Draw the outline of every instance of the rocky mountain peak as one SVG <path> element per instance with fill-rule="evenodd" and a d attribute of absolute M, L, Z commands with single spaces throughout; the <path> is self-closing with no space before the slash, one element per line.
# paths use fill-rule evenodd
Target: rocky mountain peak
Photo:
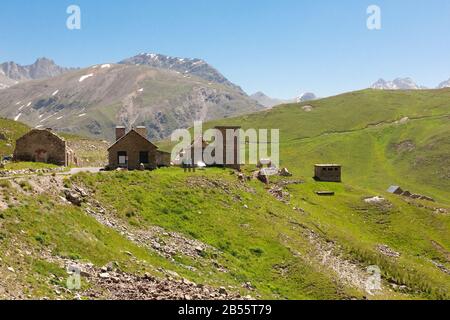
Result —
<path fill-rule="evenodd" d="M 73 69 L 61 67 L 56 64 L 53 60 L 43 57 L 36 60 L 33 64 L 24 66 L 20 65 L 13 61 L 7 62 L 0 64 L 0 72 L 8 78 L 17 81 L 21 81 L 41 79 L 45 79 L 57 76 L 67 72 L 73 70 Z"/>
<path fill-rule="evenodd" d="M 426 89 L 426 88 L 417 84 L 412 78 L 408 77 L 404 78 L 397 78 L 392 81 L 387 81 L 383 79 L 380 79 L 371 86 L 372 89 L 385 90 L 415 90 Z"/>
<path fill-rule="evenodd" d="M 146 65 L 156 68 L 171 70 L 178 72 L 184 75 L 185 77 L 196 76 L 208 81 L 215 83 L 223 84 L 237 90 L 242 94 L 246 95 L 241 88 L 230 81 L 225 77 L 216 69 L 203 60 L 196 58 L 187 58 L 175 57 L 154 53 L 142 53 L 138 55 L 121 61 L 119 64 Z"/>
<path fill-rule="evenodd" d="M 439 84 L 438 88 L 441 89 L 446 88 L 450 88 L 450 79 L 448 80 L 443 82 Z"/>
<path fill-rule="evenodd" d="M 317 97 L 314 93 L 310 92 L 307 92 L 302 94 L 296 98 L 297 103 L 305 102 L 307 101 L 316 100 L 317 98 Z"/>

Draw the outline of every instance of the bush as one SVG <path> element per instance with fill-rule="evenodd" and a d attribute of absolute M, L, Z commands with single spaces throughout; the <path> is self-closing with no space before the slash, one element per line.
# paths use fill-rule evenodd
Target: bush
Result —
<path fill-rule="evenodd" d="M 9 189 L 11 186 L 11 185 L 10 181 L 6 180 L 2 180 L 1 182 L 0 180 L 0 187 L 5 189 Z"/>
<path fill-rule="evenodd" d="M 33 189 L 29 182 L 25 181 L 21 181 L 20 180 L 19 185 L 24 191 L 32 191 Z"/>
<path fill-rule="evenodd" d="M 263 249 L 256 247 L 258 248 L 250 248 L 250 252 L 254 255 L 259 257 L 263 255 L 264 251 Z"/>

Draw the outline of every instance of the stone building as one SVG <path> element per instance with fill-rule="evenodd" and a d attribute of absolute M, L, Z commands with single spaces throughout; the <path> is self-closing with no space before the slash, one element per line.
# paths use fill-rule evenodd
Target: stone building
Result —
<path fill-rule="evenodd" d="M 222 133 L 223 143 L 223 159 L 219 159 L 219 164 L 232 169 L 240 170 L 241 165 L 240 152 L 240 133 L 241 127 L 237 126 L 218 126 L 214 128 L 218 130 Z"/>
<path fill-rule="evenodd" d="M 53 164 L 61 166 L 66 166 L 77 165 L 77 160 L 73 151 L 69 148 L 67 143 L 63 138 L 59 136 L 50 129 L 40 130 L 42 129 L 33 129 L 17 140 L 13 158 L 14 161 L 41 162 Z"/>
<path fill-rule="evenodd" d="M 341 176 L 342 172 L 342 166 L 338 164 L 316 164 L 315 167 L 315 176 L 314 178 L 319 181 L 330 182 L 341 182 L 342 180 Z"/>
<path fill-rule="evenodd" d="M 126 134 L 126 127 L 116 127 L 116 141 L 108 150 L 109 163 L 108 168 L 111 169 L 123 168 L 131 170 L 136 170 L 144 168 L 147 169 L 155 169 L 162 166 L 170 166 L 170 154 L 165 152 L 159 151 L 157 146 L 156 146 L 147 139 L 147 129 L 144 127 L 137 127 L 132 129 Z"/>

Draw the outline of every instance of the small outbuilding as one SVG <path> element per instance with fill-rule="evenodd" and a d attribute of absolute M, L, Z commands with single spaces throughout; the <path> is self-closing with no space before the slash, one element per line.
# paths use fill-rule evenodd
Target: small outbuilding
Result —
<path fill-rule="evenodd" d="M 314 177 L 317 181 L 330 182 L 341 182 L 342 180 L 342 166 L 338 164 L 316 164 L 315 167 L 315 177 Z"/>
<path fill-rule="evenodd" d="M 398 186 L 392 186 L 388 188 L 387 192 L 388 192 L 392 194 L 402 195 L 404 192 L 402 188 Z M 408 193 L 410 194 L 409 191 Z"/>
<path fill-rule="evenodd" d="M 13 158 L 14 161 L 38 162 L 54 164 L 60 166 L 66 166 L 77 165 L 77 160 L 73 150 L 71 150 L 65 140 L 50 129 L 33 129 L 17 140 Z"/>
<path fill-rule="evenodd" d="M 126 128 L 120 126 L 116 128 L 116 141 L 108 150 L 109 163 L 108 168 L 113 169 L 122 168 L 131 170 L 150 169 L 155 169 L 164 166 L 170 166 L 170 154 L 165 152 L 159 151 L 157 146 L 148 140 L 146 127 L 139 127 L 133 128 L 126 134 Z"/>

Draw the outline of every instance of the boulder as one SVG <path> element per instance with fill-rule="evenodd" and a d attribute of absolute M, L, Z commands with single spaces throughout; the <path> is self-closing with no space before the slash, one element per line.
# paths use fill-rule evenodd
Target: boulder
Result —
<path fill-rule="evenodd" d="M 260 173 L 259 173 L 257 177 L 258 180 L 265 184 L 269 184 L 269 177 Z"/>
<path fill-rule="evenodd" d="M 386 201 L 383 197 L 377 196 L 373 197 L 364 199 L 365 202 L 371 204 L 377 204 L 382 203 Z"/>
<path fill-rule="evenodd" d="M 291 177 L 292 175 L 288 170 L 287 168 L 281 168 L 283 169 L 279 170 L 279 175 L 285 177 Z"/>
<path fill-rule="evenodd" d="M 68 189 L 67 188 L 64 192 L 66 199 L 71 203 L 77 206 L 81 206 L 82 202 L 83 204 L 83 200 L 82 198 L 78 193 Z"/>

